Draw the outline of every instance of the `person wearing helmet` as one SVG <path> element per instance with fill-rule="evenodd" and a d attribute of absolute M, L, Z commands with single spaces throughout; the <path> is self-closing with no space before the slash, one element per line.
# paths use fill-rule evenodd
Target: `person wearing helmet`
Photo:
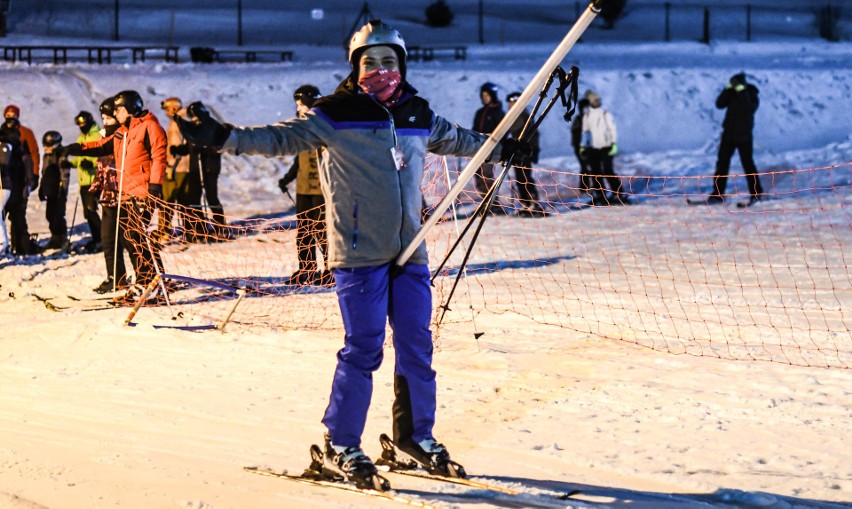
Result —
<path fill-rule="evenodd" d="M 96 141 L 69 145 L 66 152 L 71 155 L 98 156 L 113 153 L 119 176 L 119 212 L 117 234 L 113 233 L 124 245 L 130 255 L 136 275 L 135 283 L 142 288 L 148 285 L 163 268 L 159 243 L 149 237 L 148 228 L 158 201 L 162 196 L 162 186 L 166 165 L 166 134 L 155 116 L 144 108 L 141 96 L 135 90 L 124 90 L 113 97 L 114 115 L 120 127 L 111 135 Z M 114 303 L 118 305 L 133 305 L 138 296 L 139 288 L 130 288 L 126 294 L 115 298 Z M 165 302 L 163 294 L 156 294 L 151 298 L 158 302 Z"/>
<path fill-rule="evenodd" d="M 124 258 L 124 244 L 116 239 L 115 233 L 117 228 L 118 216 L 118 202 L 119 184 L 114 155 L 110 152 L 98 158 L 96 177 L 89 190 L 92 194 L 99 197 L 99 202 L 102 207 L 101 235 L 107 278 L 92 290 L 97 293 L 103 294 L 125 289 L 129 286 Z M 101 139 L 112 136 L 120 126 L 114 116 L 114 105 L 112 96 L 102 101 L 99 107 L 103 128 L 99 133 Z"/>
<path fill-rule="evenodd" d="M 354 33 L 349 45 L 350 73 L 332 94 L 319 98 L 304 116 L 265 126 L 245 128 L 221 124 L 209 117 L 197 123 L 180 119 L 179 126 L 190 143 L 213 146 L 233 154 L 290 155 L 322 148 L 320 183 L 325 198 L 329 248 L 328 263 L 333 272 L 345 333 L 332 383 L 330 401 L 322 421 L 327 429 L 324 452 L 324 467 L 359 486 L 385 489 L 389 486 L 360 447 L 372 391 L 372 376 L 381 364 L 387 323 L 392 328 L 396 362 L 394 379 L 393 432 L 396 445 L 433 473 L 464 475 L 461 466 L 451 461 L 447 449 L 433 438 L 436 407 L 436 374 L 432 367 L 431 292 L 426 242 L 420 244 L 404 266 L 394 267 L 395 260 L 421 230 L 422 184 L 425 153 L 473 157 L 488 137 L 461 127 L 436 114 L 406 79 L 406 45 L 400 33 L 379 20 L 372 20 Z M 517 144 L 498 144 L 489 156 L 495 161 L 523 148 Z"/>
<path fill-rule="evenodd" d="M 493 132 L 502 120 L 505 114 L 499 99 L 498 88 L 496 84 L 487 81 L 480 88 L 480 98 L 482 105 L 475 113 L 473 123 L 473 130 L 485 134 L 489 134 Z M 483 163 L 475 173 L 474 182 L 476 192 L 482 199 L 494 183 L 494 163 Z M 506 214 L 506 210 L 499 204 L 499 199 L 495 198 L 488 212 L 490 214 Z"/>
<path fill-rule="evenodd" d="M 69 183 L 70 183 L 70 169 L 72 165 L 63 154 L 61 134 L 56 131 L 48 131 L 43 135 L 42 142 L 44 150 L 42 165 L 43 171 L 38 192 L 38 196 L 41 201 L 46 202 L 45 217 L 48 222 L 51 235 L 45 249 L 67 249 L 68 240 L 67 235 L 66 209 Z"/>
<path fill-rule="evenodd" d="M 281 191 L 288 194 L 287 185 L 296 180 L 296 195 L 295 202 L 297 218 L 297 235 L 296 239 L 298 268 L 290 277 L 288 283 L 298 285 L 310 285 L 315 284 L 333 286 L 333 276 L 327 265 L 327 250 L 326 229 L 324 211 L 325 203 L 322 193 L 319 174 L 319 150 L 314 149 L 299 152 L 288 172 L 278 182 Z M 320 95 L 319 89 L 312 85 L 301 85 L 294 93 L 297 116 L 303 119 Z M 317 249 L 324 260 L 325 271 L 318 272 Z"/>
<path fill-rule="evenodd" d="M 101 220 L 98 210 L 98 196 L 89 190 L 94 181 L 97 170 L 98 159 L 94 157 L 73 157 L 70 162 L 77 168 L 78 181 L 80 188 L 80 197 L 83 208 L 83 214 L 89 227 L 91 238 L 83 247 L 84 251 L 91 253 L 99 252 L 102 248 L 101 231 Z M 74 122 L 81 132 L 76 141 L 81 144 L 100 139 L 100 128 L 89 111 L 80 111 L 74 118 Z"/>
<path fill-rule="evenodd" d="M 532 151 L 528 156 L 512 160 L 516 177 L 516 188 L 521 208 L 518 212 L 519 217 L 542 217 L 546 214 L 539 202 L 538 190 L 532 172 L 532 165 L 538 162 L 539 146 L 539 132 L 536 128 L 532 133 L 529 141 Z M 529 112 L 525 108 L 510 127 L 508 135 L 513 139 L 519 139 L 530 116 Z M 507 103 L 510 108 L 514 107 L 522 92 L 513 92 L 507 96 Z"/>
<path fill-rule="evenodd" d="M 30 238 L 26 216 L 27 203 L 29 194 L 37 183 L 38 175 L 33 173 L 30 147 L 35 146 L 34 138 L 30 141 L 23 140 L 32 138 L 32 133 L 27 129 L 22 129 L 17 118 L 19 111 L 15 105 L 6 106 L 4 122 L 0 126 L 0 143 L 3 147 L 4 172 L 6 184 L 3 186 L 9 190 L 9 195 L 3 210 L 3 220 L 8 217 L 10 221 L 10 245 L 13 253 L 20 256 L 36 254 L 42 250 L 35 241 Z"/>

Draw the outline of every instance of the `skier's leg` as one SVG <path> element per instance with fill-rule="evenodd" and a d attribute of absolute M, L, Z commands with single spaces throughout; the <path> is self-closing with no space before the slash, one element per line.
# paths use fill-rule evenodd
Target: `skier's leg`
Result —
<path fill-rule="evenodd" d="M 757 173 L 757 169 L 753 159 L 753 141 L 750 137 L 748 140 L 744 140 L 738 144 L 738 150 L 740 159 L 747 181 L 750 197 L 759 199 L 763 192 L 759 177 Z"/>
<path fill-rule="evenodd" d="M 333 380 L 329 404 L 322 421 L 327 428 L 334 446 L 359 447 L 372 394 L 372 373 L 378 369 L 382 361 L 388 305 L 389 264 L 383 266 L 335 269 L 334 274 L 337 284 L 337 294 L 345 331 L 344 346 L 337 354 L 338 361 Z"/>
<path fill-rule="evenodd" d="M 89 191 L 89 186 L 80 186 L 80 196 L 83 207 L 83 214 L 89 226 L 92 242 L 99 244 L 102 242 L 101 231 L 101 219 L 98 210 L 98 195 Z"/>
<path fill-rule="evenodd" d="M 430 328 L 432 305 L 429 270 L 427 265 L 405 264 L 391 280 L 389 314 L 396 356 L 395 377 L 395 398 L 393 410 L 394 422 L 393 426 L 394 440 L 399 443 L 412 438 L 416 442 L 432 437 L 436 406 L 436 375 L 431 366 L 433 350 L 432 335 Z"/>
<path fill-rule="evenodd" d="M 714 177 L 714 190 L 712 195 L 722 197 L 725 193 L 729 171 L 730 161 L 736 147 L 734 143 L 723 133 L 720 142 L 716 166 L 716 171 Z"/>

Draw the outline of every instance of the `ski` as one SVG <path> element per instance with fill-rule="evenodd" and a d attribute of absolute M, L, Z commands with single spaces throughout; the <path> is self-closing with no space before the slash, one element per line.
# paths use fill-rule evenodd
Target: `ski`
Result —
<path fill-rule="evenodd" d="M 456 467 L 454 470 L 462 474 L 461 476 L 447 476 L 430 473 L 424 469 L 412 458 L 404 452 L 400 450 L 386 434 L 381 434 L 380 443 L 382 447 L 382 455 L 376 462 L 377 467 L 382 471 L 389 473 L 448 483 L 461 485 L 473 488 L 482 489 L 515 496 L 525 494 L 520 491 L 495 484 L 468 478 L 463 467 L 455 463 Z M 566 493 L 552 493 L 553 497 L 560 500 L 565 500 L 580 493 L 580 490 L 573 490 Z"/>
<path fill-rule="evenodd" d="M 310 474 L 294 475 L 276 471 L 263 467 L 251 467 L 247 466 L 243 469 L 248 472 L 260 475 L 268 476 L 314 486 L 331 488 L 387 500 L 414 507 L 428 508 L 433 509 L 436 507 L 427 503 L 399 495 L 391 491 L 379 491 L 371 489 L 359 488 L 342 480 L 330 480 L 319 477 L 312 477 Z"/>
<path fill-rule="evenodd" d="M 345 480 L 343 476 L 332 472 L 323 467 L 323 454 L 318 446 L 314 445 L 310 449 L 312 461 L 309 467 L 300 475 L 289 474 L 285 471 L 280 472 L 264 467 L 242 467 L 246 471 L 255 474 L 269 476 L 315 486 L 332 488 L 372 497 L 380 498 L 410 506 L 434 509 L 433 505 L 414 499 L 402 496 L 390 490 L 390 483 L 381 476 L 376 476 L 382 490 L 359 487 Z"/>

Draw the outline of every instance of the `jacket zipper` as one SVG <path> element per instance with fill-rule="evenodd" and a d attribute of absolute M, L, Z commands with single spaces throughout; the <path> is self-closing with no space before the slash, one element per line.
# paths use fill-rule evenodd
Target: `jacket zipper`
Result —
<path fill-rule="evenodd" d="M 405 210 L 403 200 L 402 179 L 399 175 L 399 171 L 397 168 L 397 180 L 399 189 L 401 218 L 399 233 L 400 242 L 402 242 L 402 234 L 405 218 Z M 398 140 L 393 116 L 389 109 L 380 103 L 377 102 L 386 112 L 388 114 L 393 143 L 392 151 L 398 149 L 401 151 Z"/>

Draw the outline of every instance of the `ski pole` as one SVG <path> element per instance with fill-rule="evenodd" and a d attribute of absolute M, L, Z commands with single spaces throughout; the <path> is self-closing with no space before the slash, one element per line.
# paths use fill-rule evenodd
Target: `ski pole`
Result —
<path fill-rule="evenodd" d="M 417 248 L 424 240 L 429 231 L 437 224 L 438 220 L 481 165 L 493 151 L 529 102 L 576 43 L 600 11 L 606 0 L 593 0 L 566 35 L 524 90 L 513 108 L 510 109 L 457 179 L 456 183 L 434 210 L 433 215 L 424 223 L 419 232 L 399 256 L 395 262 L 396 266 L 401 267 L 414 253 Z"/>
<path fill-rule="evenodd" d="M 68 229 L 67 237 L 68 241 L 68 247 L 70 250 L 71 243 L 70 241 L 72 232 L 75 225 L 76 215 L 80 201 L 80 197 L 78 194 L 75 204 L 72 215 L 72 219 L 70 225 Z"/>
<path fill-rule="evenodd" d="M 117 281 L 116 274 L 119 254 L 118 249 L 119 236 L 121 219 L 121 210 L 123 187 L 124 173 L 126 156 L 127 140 L 126 133 L 122 135 L 122 154 L 121 169 L 119 175 L 118 200 L 117 206 L 116 219 L 114 242 L 114 251 L 115 253 L 113 263 L 113 279 L 112 292 L 116 292 Z M 120 134 L 116 133 L 116 137 Z"/>

